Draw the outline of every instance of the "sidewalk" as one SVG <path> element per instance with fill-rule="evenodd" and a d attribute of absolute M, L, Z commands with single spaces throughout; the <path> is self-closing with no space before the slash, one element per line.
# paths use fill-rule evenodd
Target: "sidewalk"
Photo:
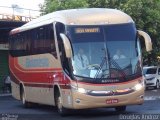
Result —
<path fill-rule="evenodd" d="M 9 93 L 3 93 L 1 94 L 0 92 L 0 97 L 11 96 L 13 94 Z"/>
<path fill-rule="evenodd" d="M 160 96 L 146 96 L 145 95 L 144 100 L 160 100 Z"/>

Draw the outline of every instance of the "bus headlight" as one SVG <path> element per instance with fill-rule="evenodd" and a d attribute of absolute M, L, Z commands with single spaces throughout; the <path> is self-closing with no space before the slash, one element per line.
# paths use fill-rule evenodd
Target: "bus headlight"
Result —
<path fill-rule="evenodd" d="M 80 93 L 86 93 L 87 91 L 83 88 L 78 88 L 77 92 L 78 91 Z"/>
<path fill-rule="evenodd" d="M 137 92 L 139 90 L 142 89 L 143 86 L 141 86 L 143 85 L 139 83 L 135 85 L 134 88 Z"/>
<path fill-rule="evenodd" d="M 72 84 L 71 88 L 72 90 L 80 93 L 86 94 L 89 90 L 87 90 L 83 88 L 78 88 L 78 86 L 73 86 Z"/>

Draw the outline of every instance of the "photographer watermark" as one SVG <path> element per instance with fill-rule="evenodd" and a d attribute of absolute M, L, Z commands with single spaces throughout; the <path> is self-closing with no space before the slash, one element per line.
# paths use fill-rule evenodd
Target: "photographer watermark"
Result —
<path fill-rule="evenodd" d="M 0 120 L 18 120 L 18 115 L 14 114 L 1 114 Z"/>
<path fill-rule="evenodd" d="M 120 120 L 160 120 L 160 114 L 120 114 L 119 117 Z"/>

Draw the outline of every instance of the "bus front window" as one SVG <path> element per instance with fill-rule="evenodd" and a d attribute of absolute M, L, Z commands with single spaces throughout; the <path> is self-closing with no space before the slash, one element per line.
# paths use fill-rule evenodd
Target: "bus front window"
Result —
<path fill-rule="evenodd" d="M 109 60 L 110 68 L 110 78 L 117 78 L 130 79 L 131 77 L 132 76 L 136 76 L 141 74 L 140 59 L 141 61 L 141 53 L 140 48 L 139 41 L 136 37 L 136 30 L 133 24 L 123 24 L 119 25 L 110 25 L 105 27 L 105 33 L 106 37 Z"/>
<path fill-rule="evenodd" d="M 73 66 L 74 70 L 73 73 L 78 76 L 88 77 L 93 78 L 100 77 L 100 73 L 102 72 L 102 68 L 105 69 L 108 67 L 106 60 L 105 61 L 103 60 L 105 55 L 104 48 L 104 42 L 89 42 L 87 43 L 80 43 L 74 44 L 74 51 L 75 49 L 74 55 L 72 59 Z"/>
<path fill-rule="evenodd" d="M 140 66 L 141 60 L 140 47 L 139 42 L 136 37 L 136 30 L 134 24 L 130 23 L 127 24 L 113 25 L 112 25 L 82 26 L 68 26 L 67 29 L 67 35 L 71 42 L 73 50 L 73 55 L 71 59 L 73 59 L 71 61 L 73 69 L 73 75 L 79 78 L 77 79 L 80 80 L 88 80 L 88 82 L 93 81 L 97 83 L 102 83 L 102 81 L 106 81 L 103 83 L 122 82 L 128 80 L 130 80 L 136 77 L 141 75 L 141 64 Z"/>
<path fill-rule="evenodd" d="M 102 72 L 102 67 L 106 69 L 107 66 L 108 68 L 107 62 L 102 63 L 105 65 L 101 66 L 103 59 L 105 55 L 105 44 L 103 32 L 102 27 L 92 26 L 84 26 L 76 27 L 72 26 L 69 30 L 70 31 L 70 35 L 68 35 L 71 41 L 73 49 L 72 65 L 73 67 L 73 74 L 77 76 L 93 78 L 98 77 L 96 76 L 97 74 L 99 77 L 99 72 Z"/>
<path fill-rule="evenodd" d="M 139 63 L 138 62 L 139 56 L 138 58 L 137 52 L 135 48 L 136 44 L 135 46 L 136 42 L 134 41 L 110 41 L 107 43 L 109 55 L 110 71 L 111 74 L 110 75 L 111 78 L 124 77 L 125 77 L 135 74 L 137 72 L 136 69 L 137 63 L 139 67 Z"/>

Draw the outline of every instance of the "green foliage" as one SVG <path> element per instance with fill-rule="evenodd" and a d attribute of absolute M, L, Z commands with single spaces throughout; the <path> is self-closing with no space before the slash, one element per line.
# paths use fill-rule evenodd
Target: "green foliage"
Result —
<path fill-rule="evenodd" d="M 87 0 L 45 0 L 45 2 L 43 6 L 41 8 L 42 13 L 45 14 L 55 11 L 60 10 L 69 9 L 80 8 L 84 8 L 88 7 L 88 5 L 86 1 Z"/>
<path fill-rule="evenodd" d="M 45 14 L 58 10 L 68 9 L 77 8 L 87 8 L 85 7 L 94 8 L 92 7 L 101 8 L 110 8 L 119 9 L 123 11 L 132 17 L 136 24 L 138 30 L 139 29 L 143 30 L 146 32 L 150 35 L 153 42 L 153 51 L 149 54 L 143 50 L 143 59 L 145 64 L 158 64 L 157 56 L 160 56 L 160 12 L 160 0 L 45 0 L 45 4 L 41 7 L 41 11 Z"/>
<path fill-rule="evenodd" d="M 87 0 L 87 2 L 89 6 L 89 7 L 93 8 L 91 7 L 102 8 L 113 8 L 120 9 L 120 5 L 121 6 L 128 0 Z"/>
<path fill-rule="evenodd" d="M 151 54 L 146 53 L 144 49 L 143 51 L 143 60 L 146 61 L 146 64 L 158 64 L 157 56 L 160 55 L 160 48 L 159 50 L 160 42 L 160 11 L 160 1 L 158 0 L 128 0 L 123 6 L 121 9 L 132 17 L 136 24 L 138 29 L 144 30 L 146 32 L 150 35 L 153 43 L 153 52 L 152 50 Z"/>

